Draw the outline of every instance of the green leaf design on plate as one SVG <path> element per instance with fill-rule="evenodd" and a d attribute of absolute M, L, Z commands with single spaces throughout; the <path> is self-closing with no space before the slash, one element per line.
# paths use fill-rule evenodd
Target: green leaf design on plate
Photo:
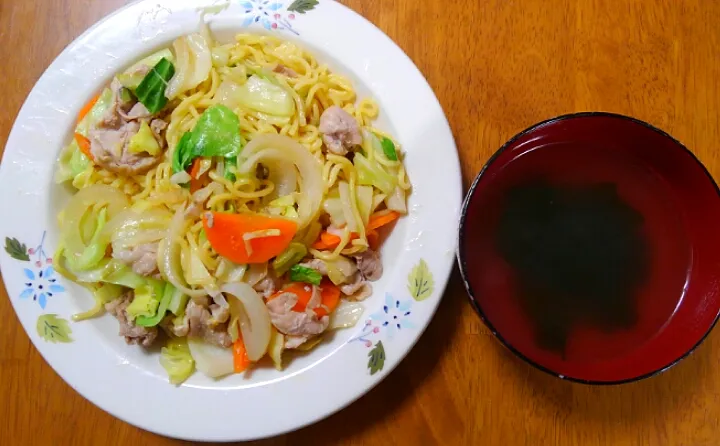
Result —
<path fill-rule="evenodd" d="M 38 317 L 36 328 L 39 335 L 48 342 L 56 343 L 58 342 L 67 343 L 74 341 L 70 336 L 72 332 L 67 321 L 64 319 L 59 317 L 55 314 L 44 314 Z"/>
<path fill-rule="evenodd" d="M 27 253 L 27 249 L 26 245 L 19 242 L 16 238 L 12 238 L 6 237 L 5 242 L 5 249 L 8 254 L 13 258 L 17 260 L 24 261 L 29 261 L 30 259 Z"/>
<path fill-rule="evenodd" d="M 370 375 L 373 375 L 383 369 L 386 356 L 384 347 L 381 341 L 378 341 L 368 355 L 369 359 L 367 368 L 368 367 L 370 371 Z"/>
<path fill-rule="evenodd" d="M 426 262 L 422 258 L 419 263 L 412 269 L 408 277 L 408 289 L 413 298 L 417 301 L 422 301 L 430 297 L 434 289 L 434 283 L 432 275 Z"/>
<path fill-rule="evenodd" d="M 318 0 L 295 0 L 289 7 L 288 5 L 287 11 L 303 14 L 315 8 L 318 4 Z"/>

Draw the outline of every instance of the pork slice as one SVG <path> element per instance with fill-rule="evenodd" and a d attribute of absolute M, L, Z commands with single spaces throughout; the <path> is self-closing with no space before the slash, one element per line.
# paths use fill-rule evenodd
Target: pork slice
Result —
<path fill-rule="evenodd" d="M 359 270 L 362 274 L 364 278 L 370 281 L 376 281 L 380 279 L 383 273 L 383 267 L 379 253 L 368 248 L 367 250 L 357 255 L 353 256 Z"/>
<path fill-rule="evenodd" d="M 324 316 L 319 318 L 313 309 L 318 307 L 321 300 L 318 287 L 313 287 L 313 295 L 308 303 L 304 312 L 298 312 L 291 310 L 297 302 L 298 298 L 294 293 L 282 293 L 266 303 L 273 324 L 282 334 L 293 336 L 307 337 L 319 334 L 325 331 L 329 324 L 329 316 Z"/>
<path fill-rule="evenodd" d="M 282 64 L 277 64 L 273 71 L 291 78 L 296 78 L 298 77 L 298 73 L 292 69 Z"/>
<path fill-rule="evenodd" d="M 157 257 L 158 247 L 158 243 L 150 243 L 140 245 L 124 250 L 113 250 L 112 256 L 131 267 L 134 272 L 143 276 L 155 276 L 158 272 Z"/>
<path fill-rule="evenodd" d="M 208 308 L 197 304 L 191 299 L 186 309 L 186 317 L 188 318 L 189 330 L 188 335 L 201 338 L 207 342 L 222 347 L 229 347 L 233 344 L 231 338 L 227 331 L 228 323 L 219 323 L 213 317 Z"/>
<path fill-rule="evenodd" d="M 362 143 L 362 138 L 359 126 L 356 120 L 348 113 L 338 106 L 331 106 L 323 112 L 320 118 L 319 130 L 323 135 L 323 140 L 328 150 L 332 153 L 343 156 L 353 149 L 356 146 Z"/>
<path fill-rule="evenodd" d="M 146 327 L 138 326 L 132 321 L 128 319 L 126 310 L 134 298 L 134 291 L 129 291 L 120 297 L 106 304 L 105 309 L 117 319 L 119 323 L 119 335 L 125 338 L 126 343 L 131 344 L 138 344 L 144 347 L 149 347 L 157 337 L 158 333 L 157 327 Z"/>
<path fill-rule="evenodd" d="M 130 140 L 140 130 L 141 120 L 149 120 L 151 116 L 143 104 L 132 101 L 124 101 L 121 94 L 122 86 L 117 79 L 114 79 L 110 87 L 113 93 L 112 105 L 101 118 L 98 123 L 89 129 L 88 136 L 91 144 L 90 148 L 94 162 L 107 169 L 123 175 L 134 175 L 146 173 L 162 159 L 162 151 L 155 156 L 145 153 L 131 153 L 128 147 Z M 166 145 L 161 133 L 166 125 L 164 121 L 156 119 L 157 123 L 151 125 L 153 135 L 161 148 Z"/>
<path fill-rule="evenodd" d="M 363 277 L 359 271 L 354 274 L 350 282 L 339 286 L 340 291 L 351 300 L 360 301 L 364 300 L 372 294 L 372 287 Z"/>

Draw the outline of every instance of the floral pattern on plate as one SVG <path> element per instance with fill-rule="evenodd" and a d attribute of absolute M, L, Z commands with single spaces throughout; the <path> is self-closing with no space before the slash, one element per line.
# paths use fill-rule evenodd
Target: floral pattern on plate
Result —
<path fill-rule="evenodd" d="M 244 0 L 238 3 L 245 8 L 246 17 L 242 24 L 243 27 L 248 27 L 254 24 L 258 24 L 269 30 L 284 30 L 299 35 L 291 23 L 296 19 L 296 14 L 303 14 L 314 9 L 318 5 L 318 0 L 295 0 L 290 3 L 281 1 L 271 0 Z"/>
<path fill-rule="evenodd" d="M 46 235 L 46 230 L 42 236 L 39 244 L 33 248 L 27 248 L 27 245 L 15 238 L 5 237 L 5 251 L 14 259 L 23 262 L 34 262 L 30 268 L 23 268 L 23 281 L 25 287 L 18 297 L 23 300 L 32 298 L 44 310 L 55 295 L 66 292 L 64 286 L 59 283 L 52 265 L 53 259 L 46 254 L 44 247 Z M 55 314 L 42 314 L 38 317 L 36 328 L 40 337 L 49 342 L 72 342 L 70 335 L 72 331 L 67 321 Z"/>
<path fill-rule="evenodd" d="M 371 376 L 383 369 L 386 356 L 385 346 L 380 338 L 374 344 L 371 338 L 386 336 L 386 342 L 391 342 L 396 334 L 404 330 L 415 329 L 416 325 L 412 321 L 412 306 L 414 301 L 420 302 L 431 297 L 434 290 L 434 283 L 432 275 L 426 262 L 422 258 L 417 265 L 412 269 L 408 277 L 407 288 L 412 298 L 403 300 L 394 298 L 390 293 L 386 293 L 384 305 L 380 310 L 370 315 L 359 335 L 352 338 L 349 342 L 361 342 L 368 348 L 373 347 L 368 354 L 368 361 L 367 366 Z"/>

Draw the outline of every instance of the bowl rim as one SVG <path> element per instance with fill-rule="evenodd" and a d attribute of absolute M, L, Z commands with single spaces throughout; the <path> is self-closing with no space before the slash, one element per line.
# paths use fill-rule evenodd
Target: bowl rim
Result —
<path fill-rule="evenodd" d="M 458 232 L 458 240 L 457 259 L 462 280 L 467 293 L 467 297 L 475 311 L 497 340 L 515 355 L 538 370 L 565 381 L 597 386 L 615 385 L 635 382 L 661 374 L 674 366 L 692 354 L 707 338 L 720 319 L 720 308 L 717 312 L 710 326 L 697 342 L 682 355 L 665 365 L 653 371 L 626 379 L 605 381 L 597 380 L 588 380 L 564 375 L 554 371 L 540 364 L 526 356 L 503 337 L 489 320 L 476 299 L 467 276 L 467 263 L 465 257 L 465 249 L 462 241 L 465 234 L 465 226 L 469 205 L 474 195 L 477 186 L 491 164 L 518 139 L 530 133 L 548 125 L 567 120 L 582 118 L 603 117 L 624 120 L 643 126 L 669 139 L 685 151 L 702 170 L 710 181 L 716 192 L 720 198 L 720 188 L 706 167 L 693 152 L 678 140 L 666 132 L 644 121 L 625 115 L 609 112 L 591 111 L 593 112 L 579 112 L 561 115 L 536 123 L 516 134 L 506 142 L 490 157 L 476 176 L 463 201 Z"/>

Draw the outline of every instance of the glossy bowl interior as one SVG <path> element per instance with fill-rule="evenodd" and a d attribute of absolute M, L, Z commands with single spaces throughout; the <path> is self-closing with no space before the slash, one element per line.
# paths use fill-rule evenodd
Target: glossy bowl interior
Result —
<path fill-rule="evenodd" d="M 701 343 L 715 324 L 720 312 L 720 198 L 717 185 L 702 164 L 681 144 L 665 133 L 643 122 L 623 116 L 604 113 L 582 113 L 555 118 L 536 125 L 514 137 L 491 158 L 477 177 L 466 198 L 461 219 L 458 256 L 461 270 L 472 304 L 490 329 L 504 345 L 532 365 L 561 378 L 592 384 L 610 384 L 637 380 L 665 370 L 686 356 Z M 636 295 L 636 321 L 631 328 L 608 331 L 577 323 L 569 333 L 564 353 L 540 348 L 530 316 L 518 300 L 517 274 L 498 252 L 495 235 L 500 223 L 502 196 L 510 185 L 538 173 L 569 185 L 613 183 L 621 199 L 643 215 L 643 230 L 649 243 L 651 255 L 649 278 Z"/>

